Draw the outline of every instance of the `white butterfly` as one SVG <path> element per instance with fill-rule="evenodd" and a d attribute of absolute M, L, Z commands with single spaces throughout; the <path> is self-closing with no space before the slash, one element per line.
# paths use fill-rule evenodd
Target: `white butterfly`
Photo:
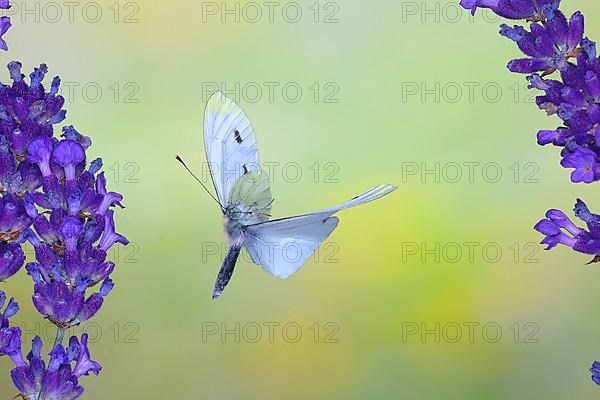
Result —
<path fill-rule="evenodd" d="M 338 211 L 376 200 L 394 191 L 397 187 L 390 185 L 377 186 L 343 204 L 305 215 L 269 221 L 271 206 L 273 202 L 268 176 L 260 167 L 256 138 L 250 121 L 239 105 L 218 91 L 208 101 L 205 112 L 204 132 L 205 150 L 217 196 L 216 200 L 223 211 L 229 248 L 218 275 L 213 292 L 213 300 L 221 295 L 231 278 L 241 250 L 245 247 L 253 261 L 275 276 L 285 279 L 294 274 L 328 237 L 337 226 L 339 221 L 334 215 Z"/>

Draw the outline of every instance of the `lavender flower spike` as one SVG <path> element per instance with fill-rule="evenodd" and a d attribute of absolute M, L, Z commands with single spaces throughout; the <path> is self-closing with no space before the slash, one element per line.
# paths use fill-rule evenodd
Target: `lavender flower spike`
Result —
<path fill-rule="evenodd" d="M 123 195 L 108 190 L 100 158 L 88 163 L 87 153 L 92 141 L 71 126 L 62 128 L 62 139 L 54 136 L 54 126 L 65 119 L 64 100 L 59 94 L 60 78 L 54 78 L 48 91 L 43 82 L 49 68 L 43 64 L 26 78 L 19 62 L 11 62 L 8 67 L 13 83 L 9 86 L 0 84 L 0 282 L 5 281 L 20 270 L 26 260 L 21 246 L 26 240 L 35 248 L 35 261 L 27 264 L 26 269 L 34 283 L 32 301 L 37 311 L 57 328 L 56 339 L 46 361 L 42 356 L 42 340 L 37 336 L 27 357 L 23 359 L 20 329 L 9 326 L 9 320 L 19 309 L 12 299 L 0 317 L 0 355 L 7 355 L 15 365 L 10 377 L 24 400 L 66 400 L 79 398 L 85 392 L 78 380 L 83 376 L 100 373 L 101 365 L 90 358 L 87 335 L 71 338 L 67 348 L 63 347 L 64 331 L 95 316 L 114 287 L 111 277 L 116 265 L 106 257 L 111 248 L 118 243 L 128 245 L 128 239 L 116 230 L 114 212 L 115 207 L 122 208 Z M 6 296 L 0 291 L 0 311 L 5 302 Z"/>
<path fill-rule="evenodd" d="M 526 57 L 511 61 L 508 65 L 509 71 L 528 74 L 529 88 L 544 92 L 536 98 L 536 105 L 550 116 L 556 115 L 564 122 L 555 130 L 541 129 L 537 135 L 538 144 L 542 146 L 551 144 L 561 148 L 561 166 L 572 169 L 571 182 L 589 184 L 600 180 L 600 59 L 594 42 L 584 36 L 584 18 L 581 12 L 575 12 L 569 20 L 559 8 L 561 0 L 460 0 L 460 5 L 474 13 L 479 8 L 486 8 L 505 18 L 520 20 L 529 26 L 529 30 L 521 25 L 510 26 L 502 24 L 500 34 L 514 41 Z M 595 256 L 592 262 L 600 262 L 600 215 L 592 214 L 584 202 L 578 199 L 574 211 L 576 216 L 586 223 L 587 229 L 576 226 L 566 214 L 559 210 L 549 210 L 544 218 L 535 225 L 535 229 L 545 237 L 541 242 L 549 250 L 559 245 L 567 246 L 578 252 Z M 595 361 L 590 370 L 594 382 L 600 386 L 600 362 Z M 558 75 L 551 79 L 552 74 Z"/>
<path fill-rule="evenodd" d="M 37 335 L 33 340 L 32 348 L 27 357 L 27 361 L 17 366 L 10 372 L 14 384 L 19 391 L 19 395 L 26 400 L 51 399 L 62 400 L 73 400 L 79 398 L 84 392 L 84 388 L 80 386 L 78 381 L 81 376 L 87 375 L 91 372 L 98 374 L 102 368 L 98 363 L 90 359 L 90 355 L 87 346 L 87 333 L 81 337 L 81 345 L 77 337 L 71 337 L 69 346 L 65 349 L 62 345 L 58 345 L 50 352 L 47 365 L 42 356 L 43 342 Z"/>
<path fill-rule="evenodd" d="M 473 12 L 478 8 L 488 8 L 504 18 L 527 20 L 528 27 L 520 25 L 509 26 L 505 24 L 501 25 L 500 34 L 514 41 L 525 57 L 512 60 L 508 64 L 508 69 L 513 72 L 528 74 L 529 88 L 545 92 L 536 98 L 537 106 L 549 115 L 556 115 L 563 121 L 563 125 L 554 130 L 542 129 L 537 134 L 538 143 L 543 146 L 550 144 L 561 148 L 561 165 L 565 168 L 573 169 L 571 180 L 575 183 L 590 183 L 600 180 L 600 60 L 597 53 L 596 44 L 584 36 L 584 18 L 581 12 L 576 12 L 568 19 L 559 8 L 560 0 L 462 0 L 461 5 Z M 546 78 L 554 72 L 559 72 L 560 76 L 553 79 Z"/>

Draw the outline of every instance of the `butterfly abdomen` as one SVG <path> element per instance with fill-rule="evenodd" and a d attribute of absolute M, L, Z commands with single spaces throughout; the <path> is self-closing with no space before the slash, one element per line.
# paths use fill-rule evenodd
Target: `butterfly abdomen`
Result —
<path fill-rule="evenodd" d="M 241 244 L 230 246 L 217 277 L 213 291 L 213 299 L 218 298 L 222 293 L 229 282 L 230 281 L 234 271 L 236 263 L 241 251 Z"/>

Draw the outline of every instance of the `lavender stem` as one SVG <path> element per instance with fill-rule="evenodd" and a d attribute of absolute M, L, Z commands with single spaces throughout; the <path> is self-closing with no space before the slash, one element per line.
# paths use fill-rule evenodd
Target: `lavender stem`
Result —
<path fill-rule="evenodd" d="M 57 328 L 57 332 L 56 337 L 54 343 L 54 348 L 58 345 L 62 345 L 66 330 L 63 328 Z"/>

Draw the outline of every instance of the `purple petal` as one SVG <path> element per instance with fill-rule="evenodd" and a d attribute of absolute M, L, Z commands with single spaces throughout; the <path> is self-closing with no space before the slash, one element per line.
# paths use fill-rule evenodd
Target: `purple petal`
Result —
<path fill-rule="evenodd" d="M 95 361 L 91 360 L 90 354 L 88 346 L 88 337 L 87 333 L 82 335 L 79 357 L 76 365 L 72 374 L 79 378 L 84 375 L 88 376 L 90 372 L 98 375 L 102 368 L 100 364 Z"/>

